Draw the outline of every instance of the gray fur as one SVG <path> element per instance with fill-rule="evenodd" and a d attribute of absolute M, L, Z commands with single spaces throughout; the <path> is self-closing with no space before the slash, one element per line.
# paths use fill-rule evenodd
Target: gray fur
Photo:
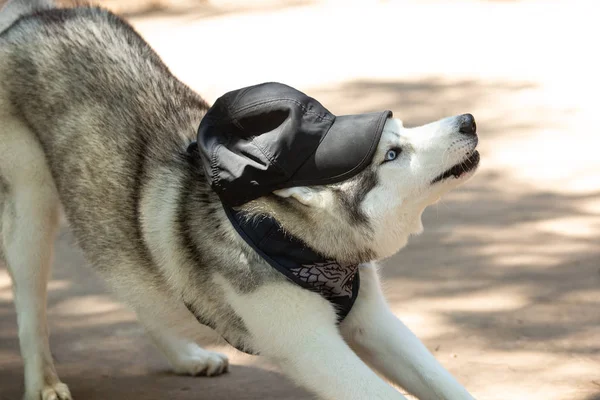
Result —
<path fill-rule="evenodd" d="M 366 196 L 378 183 L 378 178 L 374 167 L 372 166 L 361 172 L 359 176 L 355 179 L 353 179 L 351 190 L 346 190 L 334 189 L 334 192 L 338 198 L 339 203 L 342 205 L 341 209 L 346 212 L 351 223 L 358 226 L 363 225 L 368 225 L 368 218 L 361 209 L 360 205 L 364 200 Z"/>
<path fill-rule="evenodd" d="M 9 187 L 7 182 L 3 178 L 0 172 L 0 219 L 4 213 L 8 211 L 6 202 L 9 194 Z M 4 259 L 3 246 L 0 245 L 0 263 L 4 263 Z M 0 238 L 4 237 L 4 230 L 6 229 L 3 225 L 5 224 L 0 223 Z"/>
<path fill-rule="evenodd" d="M 91 265 L 105 276 L 144 276 L 147 284 L 169 290 L 192 310 L 199 321 L 214 328 L 235 346 L 249 350 L 244 343 L 247 332 L 242 321 L 227 304 L 213 284 L 213 275 L 218 272 L 242 292 L 251 291 L 268 281 L 284 281 L 284 277 L 265 264 L 232 230 L 216 196 L 208 185 L 196 153 L 188 154 L 187 147 L 195 139 L 197 126 L 209 106 L 204 100 L 173 76 L 149 45 L 125 22 L 105 9 L 85 8 L 44 10 L 22 17 L 0 36 L 0 96 L 6 99 L 10 112 L 29 126 L 42 144 L 60 199 L 73 232 Z M 177 253 L 182 255 L 177 271 L 165 271 L 149 249 L 155 246 L 143 232 L 141 219 L 154 217 L 142 214 L 141 206 L 147 203 L 176 204 L 176 217 L 171 223 Z M 246 208 L 251 214 L 270 213 L 276 215 L 285 227 L 302 227 L 309 216 L 293 201 L 272 196 L 252 203 Z M 357 211 L 362 198 L 376 183 L 372 178 L 373 174 L 367 172 L 355 178 L 359 192 L 351 194 L 338 190 L 349 222 L 368 231 L 365 218 Z M 291 232 L 320 248 L 333 248 L 326 244 L 338 240 L 344 231 L 335 223 L 317 233 L 310 229 L 294 228 Z M 351 261 L 367 261 L 372 256 L 368 249 L 347 245 L 332 256 Z M 152 189 L 171 185 L 177 186 L 175 198 L 149 198 Z M 166 283 L 172 275 L 187 277 L 187 286 L 173 287 Z"/>
<path fill-rule="evenodd" d="M 324 256 L 344 265 L 364 264 L 360 271 L 361 291 L 351 312 L 339 325 L 333 305 L 318 294 L 294 285 L 257 255 L 231 225 L 215 193 L 210 189 L 193 142 L 199 124 L 210 105 L 174 77 L 150 46 L 125 21 L 100 8 L 50 9 L 49 0 L 12 0 L 0 14 L 0 54 L 0 251 L 13 280 L 25 381 L 25 400 L 73 400 L 67 386 L 59 380 L 49 348 L 46 315 L 46 291 L 60 204 L 89 263 L 130 306 L 177 373 L 216 375 L 228 370 L 226 356 L 200 348 L 193 337 L 199 323 L 212 327 L 234 346 L 246 352 L 259 352 L 279 362 L 292 379 L 326 399 L 406 399 L 394 388 L 382 380 L 363 362 L 376 360 L 375 369 L 420 398 L 473 399 L 469 394 L 452 378 L 386 305 L 375 267 L 368 261 L 388 257 L 405 245 L 410 234 L 420 232 L 422 209 L 473 174 L 453 172 L 476 155 L 477 137 L 460 132 L 460 116 L 407 131 L 399 120 L 388 120 L 371 165 L 351 180 L 328 186 L 288 188 L 243 205 L 247 218 L 274 217 L 290 233 Z M 387 149 L 409 143 L 406 156 L 384 164 Z M 432 185 L 428 182 L 446 170 L 453 176 Z M 411 165 L 423 166 L 413 173 Z"/>

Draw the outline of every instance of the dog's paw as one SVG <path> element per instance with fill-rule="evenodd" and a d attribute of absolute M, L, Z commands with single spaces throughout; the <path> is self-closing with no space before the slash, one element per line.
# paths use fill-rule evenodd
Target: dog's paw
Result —
<path fill-rule="evenodd" d="M 61 382 L 51 385 L 47 385 L 42 389 L 38 391 L 34 391 L 24 396 L 24 400 L 71 400 L 73 399 L 67 385 Z"/>
<path fill-rule="evenodd" d="M 216 352 L 207 351 L 199 347 L 191 353 L 180 357 L 174 365 L 174 372 L 178 374 L 185 375 L 200 376 L 198 375 L 209 376 L 215 376 L 227 372 L 229 364 L 228 358 L 224 355 Z"/>

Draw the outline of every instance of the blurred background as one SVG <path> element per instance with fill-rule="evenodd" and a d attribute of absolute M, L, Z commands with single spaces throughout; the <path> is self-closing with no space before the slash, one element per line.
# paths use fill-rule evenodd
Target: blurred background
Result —
<path fill-rule="evenodd" d="M 108 0 L 95 2 L 124 15 L 152 45 L 176 75 L 211 102 L 226 91 L 264 81 L 280 81 L 296 87 L 319 99 L 335 114 L 391 109 L 408 127 L 468 111 L 476 117 L 480 137 L 481 169 L 470 182 L 425 212 L 423 235 L 413 238 L 406 249 L 384 263 L 386 292 L 395 312 L 422 338 L 430 350 L 480 400 L 600 400 L 600 116 L 597 97 L 600 91 L 597 10 L 592 1 L 391 0 L 387 1 L 217 0 Z M 312 399 L 312 395 L 296 388 L 264 359 L 241 354 L 226 345 L 209 331 L 199 327 L 199 341 L 229 355 L 233 365 L 229 374 L 216 378 L 174 377 L 131 313 L 112 298 L 85 264 L 66 226 L 60 234 L 53 277 L 48 294 L 52 346 L 59 373 L 77 399 L 267 399 Z M 0 400 L 18 399 L 22 389 L 22 365 L 18 350 L 17 328 L 8 273 L 0 267 Z"/>

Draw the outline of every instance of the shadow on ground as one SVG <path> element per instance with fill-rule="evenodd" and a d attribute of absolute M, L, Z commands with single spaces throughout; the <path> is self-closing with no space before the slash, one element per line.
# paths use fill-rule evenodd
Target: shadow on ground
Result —
<path fill-rule="evenodd" d="M 359 80 L 328 88 L 320 88 L 309 91 L 337 114 L 359 112 L 389 108 L 410 125 L 417 125 L 449 115 L 472 111 L 476 116 L 482 137 L 482 169 L 470 183 L 427 211 L 424 218 L 425 233 L 411 240 L 407 248 L 385 263 L 386 289 L 390 302 L 398 314 L 423 314 L 435 317 L 435 324 L 423 328 L 426 345 L 438 352 L 458 342 L 486 351 L 507 355 L 521 352 L 598 360 L 600 328 L 600 247 L 600 214 L 597 206 L 600 190 L 586 193 L 573 193 L 561 190 L 540 190 L 535 182 L 525 183 L 512 179 L 518 168 L 509 173 L 492 162 L 486 164 L 486 154 L 491 159 L 497 142 L 510 140 L 518 148 L 521 137 L 549 126 L 557 128 L 570 110 L 549 110 L 542 107 L 522 110 L 510 100 L 537 87 L 527 83 L 432 79 L 417 81 L 379 81 Z M 64 228 L 57 245 L 57 260 L 49 295 L 52 344 L 59 371 L 76 396 L 90 400 L 103 398 L 186 399 L 310 399 L 310 395 L 296 388 L 276 373 L 257 367 L 233 365 L 231 374 L 215 379 L 175 377 L 163 372 L 167 367 L 135 321 L 132 314 L 113 301 L 99 282 L 83 265 L 85 260 L 74 249 L 70 233 Z M 22 373 L 18 350 L 17 331 L 7 272 L 0 270 L 0 399 L 15 399 L 22 387 Z M 219 343 L 212 334 L 201 333 L 201 343 Z M 528 368 L 540 371 L 553 366 L 535 365 Z M 580 400 L 600 400 L 600 396 L 594 395 Z M 123 387 L 132 389 L 124 395 Z"/>
<path fill-rule="evenodd" d="M 291 384 L 286 384 L 285 379 L 280 374 L 253 367 L 241 366 L 235 366 L 232 372 L 218 377 L 182 377 L 157 369 L 149 369 L 142 374 L 118 373 L 114 371 L 101 372 L 91 368 L 69 372 L 61 374 L 64 381 L 69 383 L 70 390 L 75 399 L 95 400 L 118 399 L 133 399 L 156 400 L 173 399 L 182 400 L 237 399 L 262 399 L 273 400 L 277 399 L 308 400 L 309 396 L 298 390 L 296 395 Z M 22 389 L 17 385 L 7 385 L 0 392 L 0 400 L 13 400 L 20 399 Z M 22 381 L 22 375 L 20 371 L 12 370 L 2 374 L 7 381 L 18 382 Z M 257 385 L 256 382 L 283 382 L 272 385 Z M 231 385 L 226 383 L 234 379 L 237 384 Z M 123 388 L 130 388 L 125 394 Z"/>
<path fill-rule="evenodd" d="M 600 307 L 600 250 L 598 246 L 600 227 L 600 214 L 586 210 L 585 205 L 600 198 L 600 191 L 582 196 L 533 191 L 515 195 L 497 188 L 503 183 L 499 173 L 487 172 L 479 175 L 468 186 L 427 211 L 424 218 L 425 234 L 410 241 L 409 247 L 387 262 L 388 293 L 391 302 L 399 307 L 414 298 L 431 300 L 440 306 L 440 315 L 450 324 L 460 328 L 463 333 L 485 340 L 487 347 L 499 350 L 533 350 L 570 354 L 600 355 L 600 345 L 592 338 L 573 340 L 581 332 L 600 332 L 600 317 L 597 311 Z M 571 228 L 581 221 L 588 221 L 593 234 L 587 235 Z M 414 287 L 407 293 L 401 290 L 402 286 Z"/>

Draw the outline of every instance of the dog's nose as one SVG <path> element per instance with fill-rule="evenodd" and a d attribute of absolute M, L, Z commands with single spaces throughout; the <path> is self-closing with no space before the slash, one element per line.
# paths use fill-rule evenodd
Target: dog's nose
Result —
<path fill-rule="evenodd" d="M 460 120 L 459 125 L 459 132 L 468 135 L 475 135 L 476 133 L 476 125 L 474 117 L 470 114 L 464 114 L 459 117 Z"/>

